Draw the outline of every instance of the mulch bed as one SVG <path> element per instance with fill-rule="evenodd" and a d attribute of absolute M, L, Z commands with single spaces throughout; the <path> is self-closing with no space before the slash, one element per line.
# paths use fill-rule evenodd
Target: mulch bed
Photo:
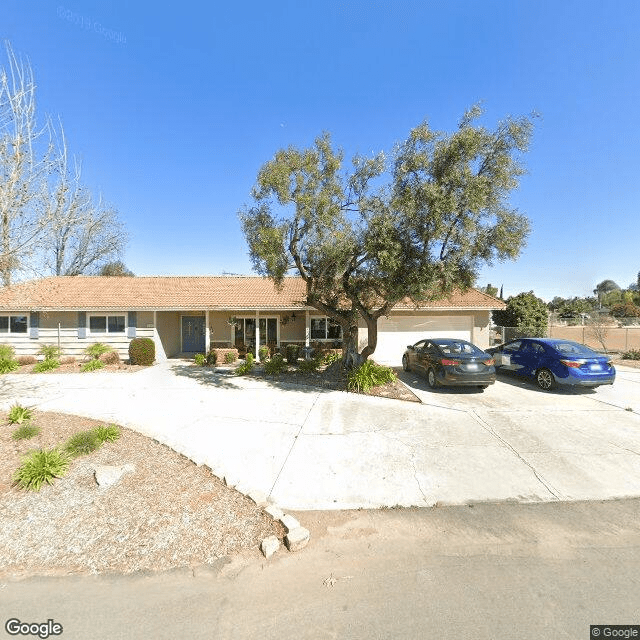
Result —
<path fill-rule="evenodd" d="M 42 374 L 53 375 L 58 374 L 77 373 L 81 373 L 82 366 L 86 364 L 87 360 L 82 360 L 71 363 L 61 364 L 58 368 L 38 373 Z M 96 371 L 113 371 L 134 372 L 147 367 L 139 365 L 131 365 L 124 362 L 119 364 L 106 364 L 101 368 Z M 11 374 L 32 374 L 35 364 L 28 364 L 22 365 Z"/>
<path fill-rule="evenodd" d="M 28 450 L 61 446 L 72 434 L 105 424 L 92 419 L 50 412 L 36 412 L 32 422 L 41 429 L 41 434 L 29 440 L 14 441 L 11 436 L 17 425 L 7 424 L 7 414 L 0 414 L 0 577 L 24 577 L 32 575 L 91 574 L 107 572 L 129 573 L 142 570 L 164 570 L 177 567 L 204 565 L 244 550 L 254 550 L 257 557 L 260 542 L 269 535 L 284 536 L 283 528 L 248 498 L 225 485 L 204 466 L 199 466 L 164 445 L 123 427 L 121 438 L 113 443 L 105 443 L 95 452 L 72 460 L 68 474 L 35 492 L 21 490 L 12 484 L 12 476 Z M 94 477 L 95 464 L 106 465 L 134 464 L 135 472 L 126 474 L 110 488 L 98 487 Z"/>

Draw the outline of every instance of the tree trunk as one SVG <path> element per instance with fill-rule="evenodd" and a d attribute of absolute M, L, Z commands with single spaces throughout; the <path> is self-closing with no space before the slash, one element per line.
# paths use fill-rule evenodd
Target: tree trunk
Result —
<path fill-rule="evenodd" d="M 343 366 L 348 369 L 358 368 L 363 362 L 362 358 L 358 352 L 358 325 L 348 324 L 345 327 L 343 324 Z"/>

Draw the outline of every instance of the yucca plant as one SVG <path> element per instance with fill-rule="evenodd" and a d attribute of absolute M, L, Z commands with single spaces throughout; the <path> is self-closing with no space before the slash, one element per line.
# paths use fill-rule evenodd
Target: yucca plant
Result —
<path fill-rule="evenodd" d="M 34 437 L 40 433 L 40 428 L 30 423 L 23 423 L 19 428 L 14 431 L 12 435 L 12 439 L 18 441 L 16 440 L 30 439 Z"/>
<path fill-rule="evenodd" d="M 29 421 L 33 416 L 33 410 L 28 407 L 24 407 L 18 404 L 14 404 L 10 409 L 8 416 L 8 420 L 10 424 L 21 424 Z"/>
<path fill-rule="evenodd" d="M 36 450 L 31 452 L 24 457 L 20 466 L 14 474 L 13 479 L 17 486 L 23 489 L 35 491 L 39 491 L 43 483 L 53 484 L 54 479 L 64 476 L 68 470 L 70 460 L 66 453 L 57 449 L 50 450 Z"/>
<path fill-rule="evenodd" d="M 93 430 L 96 435 L 97 439 L 102 443 L 107 442 L 112 443 L 119 439 L 121 435 L 121 431 L 119 427 L 115 424 L 111 424 L 107 426 L 102 426 L 98 427 Z"/>
<path fill-rule="evenodd" d="M 374 387 L 382 385 L 396 380 L 396 377 L 392 370 L 377 364 L 370 360 L 366 360 L 360 367 L 351 371 L 348 375 L 347 387 L 349 391 L 360 393 L 365 393 Z"/>

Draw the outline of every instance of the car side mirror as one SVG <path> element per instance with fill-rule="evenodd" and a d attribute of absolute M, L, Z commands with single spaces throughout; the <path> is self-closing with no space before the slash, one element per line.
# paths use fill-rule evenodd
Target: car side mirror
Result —
<path fill-rule="evenodd" d="M 412 349 L 413 347 L 413 345 L 407 345 L 406 349 L 407 348 L 408 349 Z"/>

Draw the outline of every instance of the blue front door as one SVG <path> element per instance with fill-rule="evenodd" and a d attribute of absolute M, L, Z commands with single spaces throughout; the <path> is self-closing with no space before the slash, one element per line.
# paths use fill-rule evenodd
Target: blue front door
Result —
<path fill-rule="evenodd" d="M 205 352 L 204 317 L 182 316 L 182 352 Z"/>

